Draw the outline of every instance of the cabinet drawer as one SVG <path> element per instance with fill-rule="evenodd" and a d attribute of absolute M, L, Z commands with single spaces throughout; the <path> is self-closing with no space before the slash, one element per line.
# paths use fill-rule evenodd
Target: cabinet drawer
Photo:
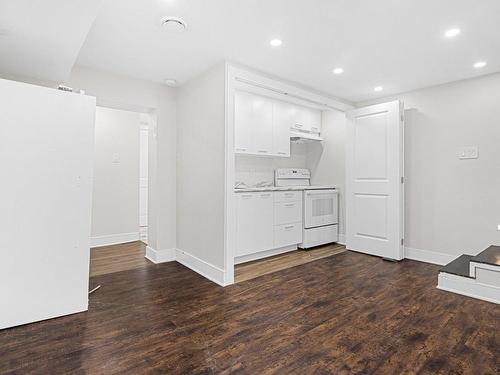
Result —
<path fill-rule="evenodd" d="M 290 202 L 283 202 L 275 203 L 274 208 L 274 224 L 277 225 L 292 223 L 302 222 L 302 201 L 292 201 Z"/>
<path fill-rule="evenodd" d="M 302 201 L 302 191 L 278 191 L 274 193 L 275 195 L 275 202 L 285 202 Z"/>
<path fill-rule="evenodd" d="M 295 223 L 291 224 L 278 225 L 274 227 L 274 247 L 277 248 L 298 244 L 302 242 L 302 223 Z"/>

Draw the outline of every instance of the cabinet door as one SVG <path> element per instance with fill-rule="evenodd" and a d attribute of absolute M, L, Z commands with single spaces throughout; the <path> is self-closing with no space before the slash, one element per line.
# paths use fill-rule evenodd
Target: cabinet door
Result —
<path fill-rule="evenodd" d="M 235 153 L 253 153 L 254 149 L 253 144 L 254 137 L 253 120 L 253 96 L 244 92 L 235 92 L 235 99 L 234 121 L 235 127 Z"/>
<path fill-rule="evenodd" d="M 311 130 L 310 119 L 310 113 L 307 107 L 297 106 L 295 108 L 293 119 L 293 123 L 292 128 L 298 130 L 305 131 L 309 132 Z"/>
<path fill-rule="evenodd" d="M 294 110 L 293 106 L 283 102 L 274 102 L 273 125 L 273 154 L 282 157 L 290 157 L 290 129 L 293 125 L 293 120 Z"/>
<path fill-rule="evenodd" d="M 254 131 L 254 146 L 255 150 L 258 155 L 272 155 L 273 151 L 273 101 L 266 98 L 254 95 L 252 102 L 253 110 L 253 114 L 252 119 Z"/>
<path fill-rule="evenodd" d="M 259 194 L 256 204 L 256 215 L 254 219 L 254 224 L 255 232 L 254 236 L 256 245 L 255 247 L 257 251 L 271 250 L 274 246 L 274 197 L 272 192 L 263 192 Z"/>
<path fill-rule="evenodd" d="M 321 131 L 321 111 L 319 110 L 313 109 L 309 109 L 309 117 L 310 131 L 313 133 L 319 134 Z"/>
<path fill-rule="evenodd" d="M 262 192 L 260 193 L 237 193 L 237 247 L 236 256 L 242 256 L 272 249 L 274 244 L 273 217 L 273 203 L 274 201 L 272 192 Z"/>

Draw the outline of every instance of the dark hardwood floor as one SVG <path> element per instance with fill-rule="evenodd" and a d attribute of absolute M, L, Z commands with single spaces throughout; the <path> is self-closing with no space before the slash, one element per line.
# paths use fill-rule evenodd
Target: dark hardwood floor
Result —
<path fill-rule="evenodd" d="M 91 282 L 102 284 L 102 288 L 91 295 L 89 312 L 0 331 L 0 374 L 230 374 L 496 374 L 500 373 L 500 306 L 441 291 L 435 288 L 439 266 L 411 261 L 389 263 L 373 257 L 350 252 L 340 254 L 222 288 L 201 277 L 178 263 L 150 264 L 142 268 L 93 277 Z"/>

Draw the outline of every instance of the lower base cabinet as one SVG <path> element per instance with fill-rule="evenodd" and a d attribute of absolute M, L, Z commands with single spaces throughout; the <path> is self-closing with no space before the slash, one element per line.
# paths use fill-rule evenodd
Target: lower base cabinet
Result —
<path fill-rule="evenodd" d="M 236 257 L 241 257 L 269 250 L 301 244 L 303 227 L 302 216 L 302 191 L 294 191 L 292 192 L 261 192 L 237 193 L 237 240 Z"/>

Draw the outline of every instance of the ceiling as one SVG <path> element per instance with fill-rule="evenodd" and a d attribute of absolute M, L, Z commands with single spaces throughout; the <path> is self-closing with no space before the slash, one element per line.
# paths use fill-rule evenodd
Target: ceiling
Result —
<path fill-rule="evenodd" d="M 69 75 L 92 24 L 98 12 L 98 6 L 101 0 L 0 0 L 0 75 L 6 77 L 26 77 L 51 81 L 61 81 Z"/>
<path fill-rule="evenodd" d="M 500 71 L 500 0 L 205 0 L 102 0 L 100 8 L 77 59 L 77 64 L 146 80 L 161 82 L 172 77 L 181 84 L 223 60 L 230 60 L 343 99 L 357 102 L 420 88 Z M 68 67 L 79 49 L 97 7 L 98 0 L 0 0 L 0 71 L 15 70 L 40 75 L 47 74 L 58 79 L 69 73 Z M 181 16 L 188 24 L 187 32 L 178 34 L 169 32 L 161 26 L 161 17 Z M 457 38 L 448 39 L 442 34 L 451 27 L 459 27 L 462 32 Z M 3 11 L 7 3 L 16 9 L 16 22 Z M 486 60 L 489 64 L 480 70 L 471 67 L 478 60 Z M 284 41 L 280 47 L 271 47 L 268 41 L 278 37 Z M 331 70 L 342 66 L 344 74 L 334 75 Z M 374 92 L 374 86 L 384 86 L 384 91 Z"/>

